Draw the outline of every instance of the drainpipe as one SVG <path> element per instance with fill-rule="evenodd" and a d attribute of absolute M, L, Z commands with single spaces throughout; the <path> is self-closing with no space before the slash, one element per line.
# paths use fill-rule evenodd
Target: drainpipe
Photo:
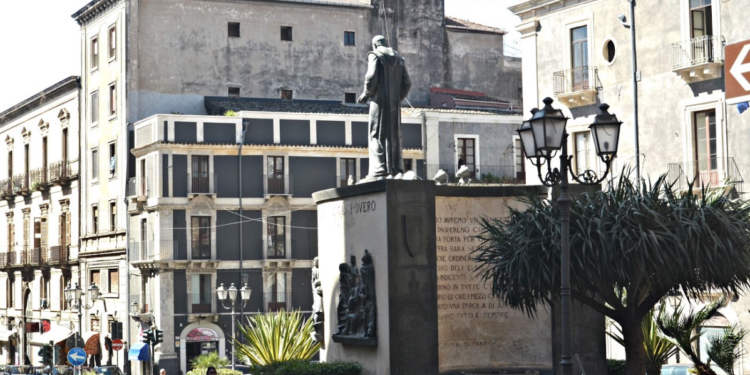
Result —
<path fill-rule="evenodd" d="M 242 149 L 244 142 L 247 126 L 241 121 L 242 129 L 241 137 L 239 145 L 238 162 L 239 208 L 239 283 L 240 289 L 243 285 L 243 226 L 244 220 L 243 211 L 242 176 Z M 240 307 L 240 321 L 244 322 L 244 302 Z M 244 342 L 244 335 L 243 337 L 243 344 Z"/>

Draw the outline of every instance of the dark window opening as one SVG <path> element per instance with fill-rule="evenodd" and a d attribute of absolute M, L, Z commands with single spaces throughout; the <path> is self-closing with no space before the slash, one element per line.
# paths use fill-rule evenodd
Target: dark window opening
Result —
<path fill-rule="evenodd" d="M 240 23 L 234 22 L 229 22 L 228 25 L 228 37 L 240 37 Z"/>
<path fill-rule="evenodd" d="M 116 171 L 116 144 L 114 143 L 110 143 L 109 146 L 109 172 L 110 176 L 114 176 Z"/>
<path fill-rule="evenodd" d="M 211 259 L 211 228 L 210 217 L 191 217 L 191 223 L 192 259 Z"/>
<path fill-rule="evenodd" d="M 240 97 L 240 88 L 238 87 L 229 87 L 228 90 L 228 96 L 231 97 Z"/>
<path fill-rule="evenodd" d="M 354 93 L 345 93 L 344 96 L 344 102 L 347 103 L 356 103 L 356 94 Z"/>
<path fill-rule="evenodd" d="M 110 202 L 110 232 L 115 232 L 116 230 L 116 215 L 117 213 L 116 202 Z"/>
<path fill-rule="evenodd" d="M 345 31 L 344 34 L 344 45 L 349 46 L 354 46 L 355 44 L 355 32 Z"/>
<path fill-rule="evenodd" d="M 465 164 L 469 170 L 471 178 L 475 178 L 476 171 L 475 156 L 475 140 L 471 138 L 459 138 L 457 141 L 458 145 L 457 149 L 458 159 L 458 166 L 459 170 Z"/>
<path fill-rule="evenodd" d="M 293 91 L 291 90 L 281 90 L 281 99 L 284 100 L 292 100 L 293 98 Z"/>
<path fill-rule="evenodd" d="M 587 26 L 581 26 L 571 30 L 571 38 L 572 42 L 571 49 L 572 60 L 571 64 L 573 69 L 572 74 L 573 91 L 578 91 L 590 88 L 589 87 L 588 66 L 588 35 Z"/>
<path fill-rule="evenodd" d="M 357 179 L 356 166 L 356 159 L 352 158 L 340 158 L 340 170 L 339 174 L 340 180 L 340 186 L 346 186 L 350 185 L 349 180 L 351 179 L 352 184 L 356 183 Z"/>
<path fill-rule="evenodd" d="M 281 31 L 281 40 L 284 41 L 292 41 L 292 27 L 290 26 L 281 26 L 280 33 Z"/>
<path fill-rule="evenodd" d="M 616 51 L 614 42 L 610 40 L 606 42 L 606 51 L 605 58 L 609 63 L 613 62 L 614 59 L 616 55 Z"/>
<path fill-rule="evenodd" d="M 98 222 L 99 216 L 98 207 L 93 205 L 92 210 L 92 232 L 94 233 L 98 233 L 99 228 L 98 227 Z"/>
<path fill-rule="evenodd" d="M 271 259 L 276 258 L 285 258 L 285 244 L 286 240 L 285 231 L 285 217 L 267 217 L 267 258 Z"/>

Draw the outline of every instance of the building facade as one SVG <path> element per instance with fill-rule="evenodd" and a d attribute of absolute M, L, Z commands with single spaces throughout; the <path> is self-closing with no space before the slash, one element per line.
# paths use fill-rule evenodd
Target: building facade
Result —
<path fill-rule="evenodd" d="M 53 342 L 55 364 L 64 361 L 66 350 L 65 340 L 80 329 L 77 316 L 68 306 L 62 292 L 67 285 L 78 281 L 79 229 L 79 116 L 78 107 L 79 77 L 69 77 L 49 87 L 38 94 L 0 113 L 0 136 L 4 141 L 0 174 L 0 237 L 0 284 L 3 290 L 0 306 L 0 364 L 24 364 L 26 358 L 33 363 L 39 363 L 38 352 L 41 345 Z"/>
<path fill-rule="evenodd" d="M 634 20 L 630 19 L 630 3 L 612 0 L 554 1 L 530 0 L 509 8 L 523 20 L 517 29 L 522 33 L 524 104 L 525 112 L 540 105 L 544 97 L 555 98 L 554 107 L 563 109 L 568 117 L 569 146 L 575 170 L 601 169 L 587 127 L 592 123 L 599 104 L 607 103 L 623 123 L 614 174 L 627 164 L 634 168 L 636 158 L 630 30 L 624 26 L 634 24 L 637 61 L 639 155 L 642 177 L 653 180 L 664 173 L 681 190 L 689 188 L 685 180 L 696 178 L 696 184 L 720 188 L 733 185 L 737 192 L 744 195 L 743 176 L 750 176 L 750 158 L 744 150 L 750 139 L 750 116 L 739 111 L 735 104 L 748 99 L 727 99 L 724 71 L 729 61 L 725 61 L 724 46 L 750 39 L 750 32 L 743 24 L 746 3 L 739 1 L 700 0 L 672 0 L 636 3 Z M 745 297 L 733 301 L 720 311 L 722 315 L 701 330 L 708 331 L 738 324 L 750 327 L 749 300 Z M 735 373 L 748 373 L 750 366 L 744 360 Z M 706 341 L 704 337 L 697 344 L 705 355 Z M 526 182 L 535 185 L 539 179 L 531 177 Z M 654 15 L 670 15 L 655 22 Z"/>

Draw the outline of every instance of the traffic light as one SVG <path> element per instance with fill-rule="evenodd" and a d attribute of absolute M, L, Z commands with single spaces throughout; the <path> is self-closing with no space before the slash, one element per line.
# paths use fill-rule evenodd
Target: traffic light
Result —
<path fill-rule="evenodd" d="M 143 337 L 143 342 L 150 344 L 154 342 L 155 341 L 154 330 L 152 329 L 148 329 L 150 330 L 145 331 Z"/>
<path fill-rule="evenodd" d="M 158 344 L 163 342 L 163 330 L 157 329 L 154 330 L 155 334 L 155 340 L 154 345 Z"/>
<path fill-rule="evenodd" d="M 50 345 L 46 345 L 42 346 L 38 353 L 44 365 L 52 365 L 53 343 L 48 344 Z"/>

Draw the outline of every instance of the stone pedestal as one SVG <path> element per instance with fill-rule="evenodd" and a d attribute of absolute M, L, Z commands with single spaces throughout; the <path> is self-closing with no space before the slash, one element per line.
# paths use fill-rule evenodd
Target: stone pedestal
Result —
<path fill-rule="evenodd" d="M 433 181 L 412 181 L 386 180 L 318 192 L 312 195 L 318 205 L 319 257 L 325 319 L 324 347 L 321 351 L 321 361 L 355 361 L 362 364 L 365 375 L 438 374 L 438 338 L 437 281 L 435 243 L 435 186 Z M 337 306 L 340 292 L 339 267 L 340 263 L 350 263 L 350 256 L 356 256 L 356 266 L 361 267 L 365 249 L 371 254 L 375 271 L 376 327 L 377 346 L 372 346 L 373 340 L 332 340 L 338 329 Z"/>

